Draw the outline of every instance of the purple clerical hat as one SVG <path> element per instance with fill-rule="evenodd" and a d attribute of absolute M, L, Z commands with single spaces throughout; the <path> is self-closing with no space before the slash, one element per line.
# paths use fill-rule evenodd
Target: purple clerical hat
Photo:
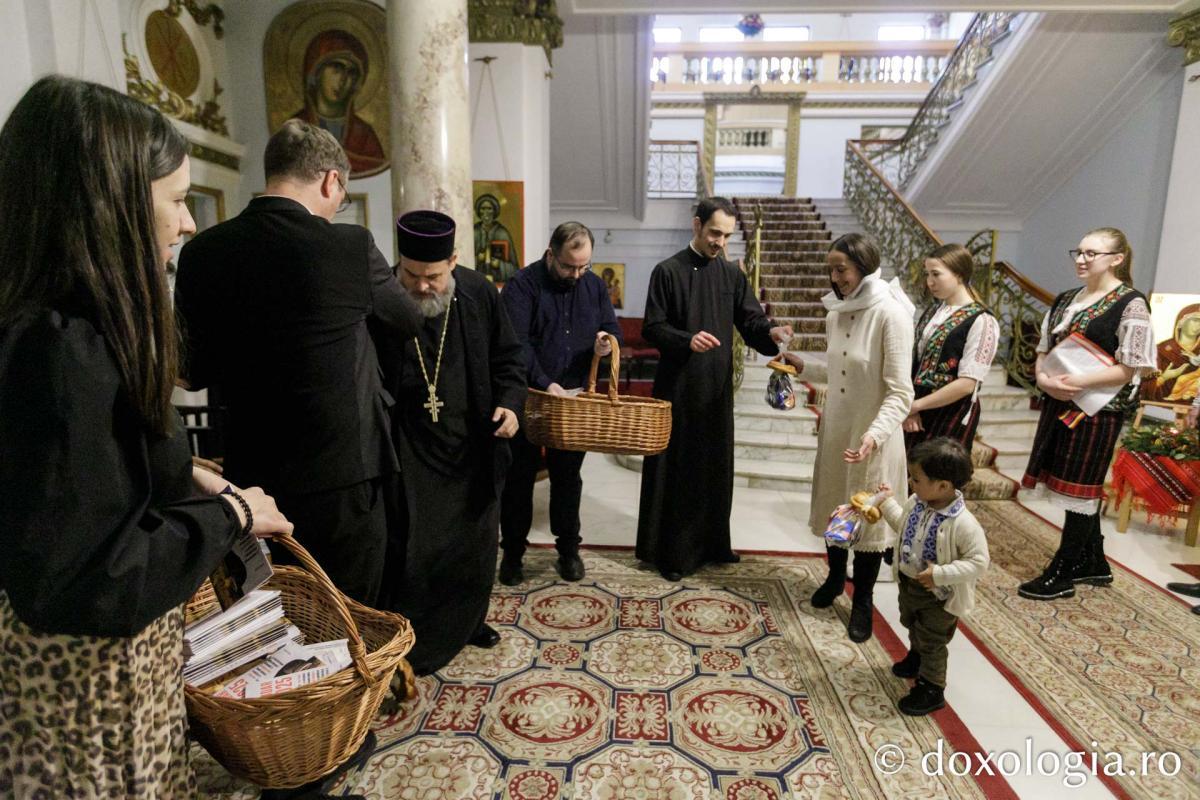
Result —
<path fill-rule="evenodd" d="M 456 224 L 451 217 L 433 210 L 418 210 L 405 213 L 398 218 L 397 225 L 399 250 L 402 256 L 419 262 L 436 262 L 449 259 L 454 252 Z"/>

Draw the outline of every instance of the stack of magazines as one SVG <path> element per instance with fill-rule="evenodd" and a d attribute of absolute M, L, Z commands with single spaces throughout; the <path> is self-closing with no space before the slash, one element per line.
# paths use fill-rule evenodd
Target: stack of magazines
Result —
<path fill-rule="evenodd" d="M 272 653 L 288 641 L 300 639 L 302 634 L 284 616 L 280 593 L 276 591 L 255 590 L 226 610 L 211 615 L 185 628 L 184 643 L 185 664 L 184 676 L 189 685 L 202 685 L 235 669 Z"/>
<path fill-rule="evenodd" d="M 266 697 L 306 685 L 340 671 L 352 664 L 346 640 L 306 644 L 302 632 L 285 617 L 280 591 L 260 589 L 273 573 L 266 549 L 261 540 L 243 532 L 210 578 L 220 608 L 198 619 L 188 619 L 184 633 L 184 678 L 188 684 L 212 690 L 219 697 L 248 698 Z"/>

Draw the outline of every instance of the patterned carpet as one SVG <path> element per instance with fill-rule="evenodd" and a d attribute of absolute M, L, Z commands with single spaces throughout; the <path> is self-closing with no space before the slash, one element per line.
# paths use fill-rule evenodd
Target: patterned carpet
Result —
<path fill-rule="evenodd" d="M 1142 774 L 1101 778 L 1117 796 L 1136 798 L 1200 798 L 1200 623 L 1187 604 L 1124 568 L 1114 568 L 1115 580 L 1111 588 L 1080 586 L 1074 598 L 1051 602 L 1027 601 L 1016 594 L 1017 585 L 1037 574 L 1049 560 L 1059 541 L 1059 529 L 1015 502 L 979 502 L 971 505 L 987 532 L 993 566 L 978 587 L 978 607 L 961 630 L 981 648 L 1063 738 L 1080 752 L 1122 753 L 1126 768 L 1141 772 L 1141 752 L 1177 753 L 1183 765 L 1178 778 L 1164 777 L 1153 768 Z"/>
<path fill-rule="evenodd" d="M 821 612 L 802 602 L 825 576 L 823 559 L 794 556 L 746 556 L 741 564 L 709 569 L 676 585 L 640 568 L 628 551 L 586 551 L 587 578 L 577 585 L 558 582 L 552 568 L 553 551 L 537 550 L 526 557 L 528 583 L 512 588 L 497 586 L 489 616 L 504 638 L 494 651 L 469 648 L 439 674 L 419 680 L 419 699 L 375 725 L 381 747 L 371 761 L 338 788 L 378 799 L 617 800 L 782 800 L 786 798 L 973 798 L 1014 796 L 1003 779 L 931 778 L 910 765 L 890 776 L 874 768 L 873 755 L 885 744 L 901 748 L 911 765 L 945 739 L 947 756 L 956 747 L 973 753 L 978 746 L 949 708 L 929 718 L 906 718 L 895 710 L 895 701 L 907 691 L 906 683 L 891 676 L 888 668 L 904 647 L 877 615 L 878 638 L 860 647 L 845 638 L 848 598 Z M 204 796 L 254 797 L 254 791 L 230 778 L 206 756 L 197 757 Z"/>

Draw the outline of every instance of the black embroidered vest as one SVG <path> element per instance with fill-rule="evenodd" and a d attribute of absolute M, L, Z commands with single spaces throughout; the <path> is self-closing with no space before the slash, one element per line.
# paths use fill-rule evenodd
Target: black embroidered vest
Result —
<path fill-rule="evenodd" d="M 1092 305 L 1076 313 L 1067 327 L 1059 333 L 1053 333 L 1064 319 L 1068 308 L 1084 287 L 1065 291 L 1057 296 L 1049 313 L 1050 349 L 1072 333 L 1078 333 L 1098 345 L 1114 359 L 1119 346 L 1118 336 L 1121 319 L 1128 304 L 1139 297 L 1145 302 L 1144 294 L 1123 283 Z M 1136 406 L 1138 401 L 1136 394 L 1132 398 L 1127 388 L 1123 388 L 1102 410 L 1126 413 Z"/>
<path fill-rule="evenodd" d="M 914 387 L 920 386 L 935 390 L 947 385 L 956 379 L 970 329 L 977 316 L 987 312 L 979 302 L 973 302 L 958 309 L 932 331 L 922 357 L 918 355 L 922 335 L 926 326 L 942 304 L 934 303 L 924 310 L 916 324 L 914 341 L 912 375 Z"/>

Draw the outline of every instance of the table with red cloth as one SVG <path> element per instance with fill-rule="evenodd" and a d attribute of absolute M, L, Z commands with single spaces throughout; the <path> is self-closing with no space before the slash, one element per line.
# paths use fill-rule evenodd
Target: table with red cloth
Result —
<path fill-rule="evenodd" d="M 1117 530 L 1123 532 L 1127 529 L 1133 498 L 1137 499 L 1151 517 L 1180 517 L 1180 507 L 1186 507 L 1188 512 L 1185 540 L 1189 546 L 1195 546 L 1200 519 L 1200 460 L 1177 460 L 1170 457 L 1120 449 L 1112 467 L 1112 485 L 1119 502 Z"/>

